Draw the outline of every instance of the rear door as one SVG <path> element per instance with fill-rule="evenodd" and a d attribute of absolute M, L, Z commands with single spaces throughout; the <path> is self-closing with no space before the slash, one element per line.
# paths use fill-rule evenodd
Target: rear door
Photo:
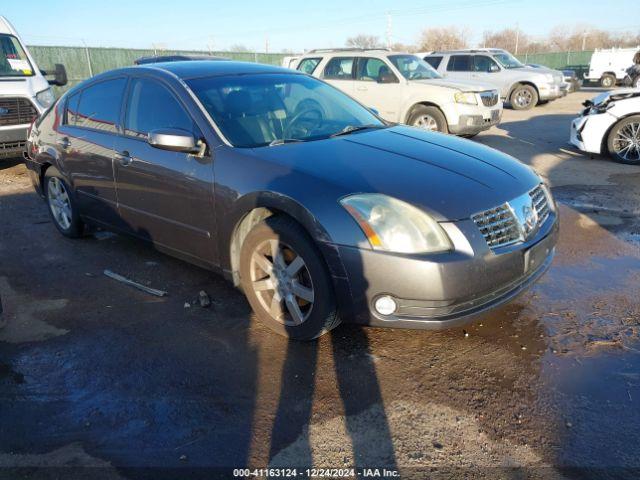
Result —
<path fill-rule="evenodd" d="M 450 56 L 445 67 L 444 76 L 453 80 L 461 80 L 466 81 L 470 80 L 473 66 L 472 55 L 450 55 Z"/>
<path fill-rule="evenodd" d="M 392 72 L 391 68 L 386 62 L 379 58 L 369 57 L 358 57 L 356 65 L 356 71 L 354 83 L 355 87 L 353 95 L 356 99 L 366 107 L 373 108 L 386 120 L 393 122 L 398 122 L 399 106 L 403 98 L 402 90 L 404 83 L 401 84 L 396 75 Z"/>
<path fill-rule="evenodd" d="M 92 84 L 68 98 L 66 110 L 57 140 L 63 166 L 74 187 L 80 212 L 84 216 L 96 221 L 117 227 L 121 226 L 117 208 L 117 200 L 114 180 L 113 163 L 114 147 L 120 128 L 119 120 L 123 96 L 127 81 L 126 77 L 119 77 L 105 80 Z"/>
<path fill-rule="evenodd" d="M 116 146 L 117 159 L 114 163 L 119 212 L 135 235 L 153 242 L 158 246 L 168 248 L 181 255 L 211 263 L 215 256 L 211 239 L 214 225 L 213 194 L 213 169 L 211 156 L 200 158 L 190 154 L 159 149 L 148 144 L 148 133 L 153 130 L 170 128 L 184 130 L 199 139 L 202 135 L 186 107 L 169 85 L 155 78 L 142 76 L 131 78 L 123 117 L 124 131 Z"/>
<path fill-rule="evenodd" d="M 321 77 L 326 81 L 349 95 L 354 95 L 355 58 L 351 56 L 349 57 L 337 56 L 328 60 L 322 72 Z"/>

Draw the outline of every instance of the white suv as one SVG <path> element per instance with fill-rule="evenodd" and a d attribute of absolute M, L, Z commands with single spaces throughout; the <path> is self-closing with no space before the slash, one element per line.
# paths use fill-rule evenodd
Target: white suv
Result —
<path fill-rule="evenodd" d="M 415 55 L 381 50 L 338 49 L 334 50 L 311 50 L 298 61 L 297 69 L 324 80 L 350 95 L 364 105 L 374 110 L 387 121 L 407 124 L 425 129 L 467 136 L 472 136 L 499 123 L 502 113 L 502 103 L 496 89 L 479 84 L 444 80 L 432 67 Z"/>

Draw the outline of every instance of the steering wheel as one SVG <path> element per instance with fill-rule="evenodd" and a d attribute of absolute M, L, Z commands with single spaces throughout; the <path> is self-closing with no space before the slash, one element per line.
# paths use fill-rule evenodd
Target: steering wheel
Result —
<path fill-rule="evenodd" d="M 313 130 L 321 125 L 324 117 L 323 113 L 319 107 L 320 106 L 311 105 L 313 106 L 302 107 L 301 111 L 293 116 L 283 131 L 283 138 L 291 138 L 291 133 L 297 125 L 297 123 L 304 121 L 309 121 L 310 125 L 306 128 L 302 127 L 306 133 Z M 308 117 L 309 114 L 314 114 L 317 118 L 313 119 Z"/>

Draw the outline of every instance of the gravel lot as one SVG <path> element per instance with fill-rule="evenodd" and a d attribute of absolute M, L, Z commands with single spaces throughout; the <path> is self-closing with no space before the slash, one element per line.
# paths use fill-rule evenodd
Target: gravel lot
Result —
<path fill-rule="evenodd" d="M 103 232 L 77 241 L 61 238 L 50 221 L 43 202 L 33 193 L 22 163 L 0 162 L 0 289 L 7 325 L 0 332 L 0 467 L 0 478 L 215 478 L 217 466 L 389 467 L 399 469 L 404 478 L 449 477 L 490 478 L 638 478 L 640 468 L 640 168 L 616 164 L 605 158 L 584 156 L 567 145 L 569 123 L 584 100 L 597 94 L 593 90 L 576 93 L 528 112 L 506 111 L 501 125 L 475 138 L 531 164 L 550 181 L 561 206 L 561 237 L 556 261 L 546 276 L 527 294 L 465 328 L 439 332 L 366 329 L 345 325 L 312 344 L 289 343 L 255 322 L 243 296 L 219 277 L 156 252 L 137 241 Z M 104 268 L 170 293 L 167 297 L 155 298 L 103 276 Z M 202 289 L 209 293 L 213 304 L 205 309 L 194 301 Z"/>

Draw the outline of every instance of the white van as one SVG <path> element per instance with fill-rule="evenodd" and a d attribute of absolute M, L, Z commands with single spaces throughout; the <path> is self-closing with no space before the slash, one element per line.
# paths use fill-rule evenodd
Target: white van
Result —
<path fill-rule="evenodd" d="M 0 16 L 0 159 L 21 156 L 26 145 L 27 131 L 31 123 L 53 103 L 55 98 L 50 85 L 65 85 L 67 81 L 65 68 L 61 65 L 56 65 L 55 72 L 55 79 L 49 80 L 45 78 L 46 72 L 41 71 L 20 39 L 16 31 L 6 18 Z"/>
<path fill-rule="evenodd" d="M 633 65 L 633 56 L 640 50 L 640 46 L 633 48 L 596 49 L 592 55 L 590 62 L 588 73 L 585 73 L 585 80 L 595 82 L 599 82 L 602 87 L 609 88 L 613 87 L 618 83 L 623 81 L 627 75 L 626 70 Z"/>

